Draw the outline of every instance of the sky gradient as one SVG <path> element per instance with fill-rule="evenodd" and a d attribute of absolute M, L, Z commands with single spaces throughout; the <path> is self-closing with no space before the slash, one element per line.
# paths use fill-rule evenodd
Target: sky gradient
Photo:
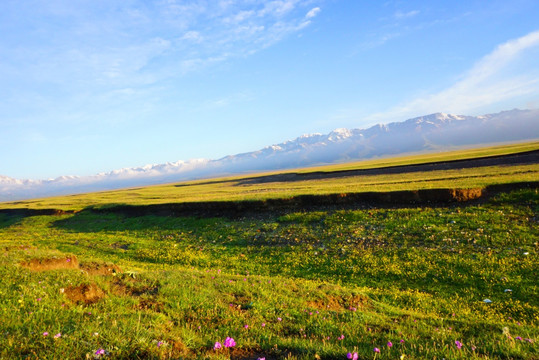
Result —
<path fill-rule="evenodd" d="M 89 175 L 121 168 L 199 158 L 216 159 L 227 155 L 251 151 L 308 133 L 327 133 L 336 128 L 365 128 L 373 124 L 394 122 L 435 112 L 476 115 L 511 109 L 539 108 L 539 1 L 406 1 L 292 0 L 266 1 L 247 0 L 195 1 L 170 0 L 156 1 L 118 0 L 77 1 L 57 0 L 0 1 L 0 169 L 0 175 L 16 178 L 44 179 L 67 175 Z"/>

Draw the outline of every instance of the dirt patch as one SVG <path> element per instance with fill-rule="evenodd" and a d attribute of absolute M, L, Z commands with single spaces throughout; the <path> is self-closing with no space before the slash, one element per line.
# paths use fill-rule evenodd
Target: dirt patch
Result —
<path fill-rule="evenodd" d="M 164 308 L 164 304 L 161 302 L 148 298 L 143 298 L 145 299 L 141 299 L 137 305 L 135 305 L 135 309 L 140 310 L 151 310 L 155 312 L 162 312 Z"/>
<path fill-rule="evenodd" d="M 144 295 L 156 295 L 159 291 L 159 284 L 147 284 L 141 283 L 136 280 L 132 279 L 116 279 L 111 285 L 111 290 L 115 295 L 122 296 L 131 296 L 138 297 Z"/>
<path fill-rule="evenodd" d="M 58 257 L 37 259 L 33 259 L 29 261 L 21 263 L 22 266 L 29 269 L 33 271 L 44 271 L 62 269 L 79 269 L 79 264 L 78 260 L 76 256 L 66 256 L 64 257 Z"/>
<path fill-rule="evenodd" d="M 121 269 L 117 266 L 113 264 L 109 264 L 93 262 L 85 263 L 80 264 L 80 269 L 90 275 L 99 275 L 104 276 L 115 275 L 121 273 Z"/>
<path fill-rule="evenodd" d="M 97 302 L 106 296 L 104 292 L 97 285 L 93 284 L 82 284 L 74 288 L 71 286 L 65 289 L 64 293 L 68 299 L 77 304 L 84 304 L 89 305 Z"/>
<path fill-rule="evenodd" d="M 327 296 L 326 298 L 313 301 L 308 301 L 307 304 L 308 307 L 321 310 L 343 311 L 345 310 L 356 311 L 365 307 L 368 306 L 369 298 L 363 295 L 352 295 L 350 296 Z"/>

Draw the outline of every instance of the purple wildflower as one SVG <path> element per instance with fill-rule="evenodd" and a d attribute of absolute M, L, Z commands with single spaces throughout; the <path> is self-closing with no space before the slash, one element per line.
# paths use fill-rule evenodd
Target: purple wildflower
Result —
<path fill-rule="evenodd" d="M 56 333 L 58 334 L 54 335 L 54 338 L 60 338 L 62 336 L 61 333 Z"/>
<path fill-rule="evenodd" d="M 522 340 L 522 337 L 518 336 L 514 338 L 516 339 L 514 340 Z"/>
<path fill-rule="evenodd" d="M 280 323 L 282 320 L 282 318 L 278 317 L 277 319 Z"/>
<path fill-rule="evenodd" d="M 236 344 L 235 340 L 233 338 L 227 337 L 224 342 L 224 346 L 227 347 L 234 347 Z"/>
<path fill-rule="evenodd" d="M 387 345 L 390 349 L 393 345 L 394 344 L 390 341 L 389 342 L 388 340 Z"/>
<path fill-rule="evenodd" d="M 221 343 L 217 342 L 215 342 L 214 347 L 213 349 L 216 350 L 221 349 L 222 346 Z"/>
<path fill-rule="evenodd" d="M 50 334 L 48 332 L 44 332 L 43 335 L 43 336 L 47 336 Z"/>
<path fill-rule="evenodd" d="M 102 355 L 106 355 L 106 351 L 103 349 L 102 348 L 98 349 L 95 353 L 95 355 L 99 356 Z"/>
<path fill-rule="evenodd" d="M 347 359 L 356 360 L 358 359 L 358 354 L 356 352 L 352 353 L 348 352 L 350 353 L 347 353 Z"/>
<path fill-rule="evenodd" d="M 376 347 L 372 350 L 376 353 L 380 353 L 380 349 Z"/>
<path fill-rule="evenodd" d="M 402 338 L 400 341 L 401 344 L 405 342 L 404 338 L 403 340 Z"/>
<path fill-rule="evenodd" d="M 456 347 L 460 350 L 463 344 L 459 341 L 457 339 L 455 342 Z"/>

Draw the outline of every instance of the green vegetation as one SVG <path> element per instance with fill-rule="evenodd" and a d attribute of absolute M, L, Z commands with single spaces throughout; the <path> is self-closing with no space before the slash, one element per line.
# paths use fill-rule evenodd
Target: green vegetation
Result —
<path fill-rule="evenodd" d="M 23 217 L 0 215 L 0 312 L 1 324 L 0 358 L 27 358 L 196 359 L 279 359 L 346 359 L 347 352 L 358 354 L 359 359 L 411 359 L 538 358 L 536 341 L 539 334 L 538 268 L 537 253 L 539 198 L 538 190 L 523 190 L 501 195 L 484 205 L 461 207 L 349 210 L 278 214 L 233 220 L 218 218 L 129 217 L 83 212 L 71 215 Z M 235 347 L 214 350 L 215 342 L 223 343 L 228 336 L 236 341 Z M 112 262 L 123 271 L 94 271 L 113 267 Z"/>

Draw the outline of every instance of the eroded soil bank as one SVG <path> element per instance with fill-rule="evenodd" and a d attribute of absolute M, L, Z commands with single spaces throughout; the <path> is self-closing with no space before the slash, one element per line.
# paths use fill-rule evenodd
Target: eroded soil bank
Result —
<path fill-rule="evenodd" d="M 91 208 L 86 210 L 101 213 L 114 213 L 129 216 L 144 216 L 148 215 L 163 216 L 227 217 L 232 218 L 262 214 L 324 209 L 356 209 L 380 207 L 437 206 L 445 206 L 459 204 L 474 204 L 485 200 L 499 193 L 528 188 L 539 188 L 539 182 L 521 182 L 488 186 L 484 188 L 462 189 L 430 189 L 403 191 L 350 193 L 319 195 L 300 195 L 289 198 L 260 200 L 238 201 L 220 201 L 176 203 L 145 205 L 120 205 L 104 208 Z"/>

